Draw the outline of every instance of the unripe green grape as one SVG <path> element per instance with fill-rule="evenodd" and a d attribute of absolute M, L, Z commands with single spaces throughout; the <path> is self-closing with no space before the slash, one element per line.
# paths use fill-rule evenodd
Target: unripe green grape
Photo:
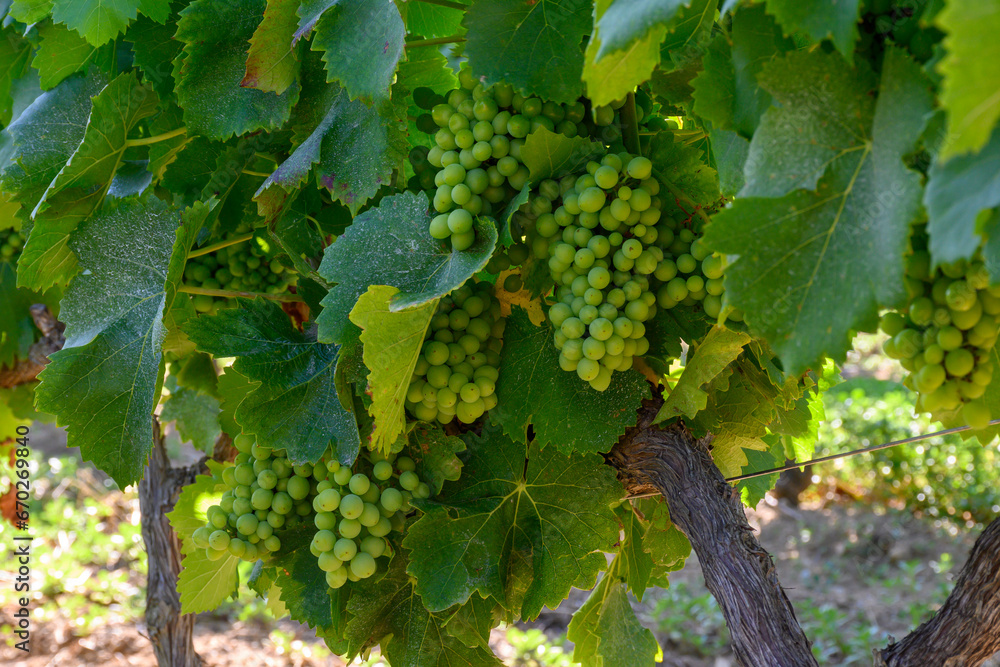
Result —
<path fill-rule="evenodd" d="M 358 520 L 362 526 L 369 527 L 374 526 L 378 521 L 380 514 L 377 506 L 369 503 L 365 503 L 363 511 Z"/>
<path fill-rule="evenodd" d="M 359 496 L 363 495 L 370 487 L 370 482 L 367 476 L 361 473 L 357 473 L 352 476 L 348 484 L 350 490 L 354 495 Z"/>
<path fill-rule="evenodd" d="M 362 579 L 372 576 L 376 570 L 376 564 L 374 558 L 366 553 L 362 552 L 355 555 L 350 564 L 350 570 L 356 576 Z"/>
<path fill-rule="evenodd" d="M 463 251 L 471 247 L 475 242 L 475 233 L 472 231 L 462 234 L 453 234 L 451 238 L 452 246 L 452 250 L 458 252 Z"/>
<path fill-rule="evenodd" d="M 358 495 L 352 494 L 348 494 L 342 498 L 339 508 L 341 514 L 344 518 L 351 519 L 356 519 L 360 516 L 364 509 L 364 501 Z"/>

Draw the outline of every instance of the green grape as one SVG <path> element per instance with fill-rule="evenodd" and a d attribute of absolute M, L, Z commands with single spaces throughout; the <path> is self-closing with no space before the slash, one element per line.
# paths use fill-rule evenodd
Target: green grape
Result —
<path fill-rule="evenodd" d="M 356 519 L 361 516 L 364 509 L 364 501 L 358 495 L 350 494 L 342 498 L 339 509 L 342 516 L 348 519 Z"/>
<path fill-rule="evenodd" d="M 374 558 L 370 555 L 361 551 L 355 555 L 350 564 L 351 572 L 361 579 L 367 578 L 373 575 L 376 570 L 376 564 Z"/>
<path fill-rule="evenodd" d="M 353 539 L 345 538 L 336 539 L 336 542 L 332 544 L 332 551 L 335 557 L 344 562 L 350 561 L 354 557 L 357 552 L 357 544 Z"/>

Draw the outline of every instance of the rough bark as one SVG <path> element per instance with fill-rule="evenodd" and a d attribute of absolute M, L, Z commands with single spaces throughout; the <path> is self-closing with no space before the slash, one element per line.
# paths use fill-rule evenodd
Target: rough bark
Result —
<path fill-rule="evenodd" d="M 154 445 L 143 479 L 139 485 L 140 510 L 142 515 L 142 534 L 148 556 L 148 571 L 145 619 L 149 638 L 160 667 L 197 667 L 202 664 L 193 646 L 194 615 L 182 614 L 177 586 L 181 563 L 180 541 L 171 526 L 166 516 L 173 508 L 183 487 L 192 482 L 198 474 L 208 474 L 205 456 L 195 465 L 179 468 L 171 467 L 163 442 L 158 422 L 154 419 Z M 231 439 L 223 433 L 216 442 L 212 459 L 221 461 L 232 460 L 236 455 Z"/>
<path fill-rule="evenodd" d="M 875 653 L 877 667 L 978 667 L 1000 650 L 1000 519 L 996 519 L 982 533 L 971 551 L 969 559 L 958 575 L 954 589 L 944 605 L 935 616 L 901 641 Z"/>
<path fill-rule="evenodd" d="M 696 440 L 681 424 L 662 429 L 650 426 L 661 401 L 647 401 L 640 413 L 637 426 L 626 433 L 609 455 L 609 462 L 618 469 L 622 480 L 631 492 L 647 492 L 654 489 L 664 496 L 668 504 L 672 521 L 689 539 L 698 557 L 708 588 L 717 600 L 726 619 L 732 640 L 732 648 L 740 664 L 746 667 L 813 667 L 817 665 L 808 641 L 780 584 L 770 555 L 761 547 L 747 521 L 740 498 L 713 463 L 708 450 L 710 439 Z"/>
<path fill-rule="evenodd" d="M 44 304 L 36 304 L 31 306 L 30 313 L 37 328 L 42 332 L 43 336 L 30 347 L 27 359 L 18 359 L 12 367 L 0 367 L 0 388 L 12 388 L 35 380 L 48 362 L 48 357 L 55 352 L 61 350 L 65 341 L 63 334 L 65 326 L 55 318 Z"/>

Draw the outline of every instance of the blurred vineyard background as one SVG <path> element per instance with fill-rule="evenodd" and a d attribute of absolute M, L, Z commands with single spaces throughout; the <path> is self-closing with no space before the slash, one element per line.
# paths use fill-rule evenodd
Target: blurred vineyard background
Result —
<path fill-rule="evenodd" d="M 1000 512 L 1000 456 L 996 442 L 984 447 L 954 435 L 816 466 L 782 484 L 784 499 L 770 495 L 749 514 L 751 525 L 761 530 L 761 543 L 775 556 L 779 574 L 821 664 L 871 665 L 871 649 L 906 634 L 942 604 L 980 528 Z M 33 427 L 35 498 L 32 515 L 35 555 L 33 656 L 26 662 L 9 644 L 0 646 L 0 662 L 27 666 L 100 664 L 106 667 L 156 664 L 142 625 L 146 563 L 136 489 L 117 490 L 108 478 L 81 460 L 76 450 L 66 450 L 63 434 L 48 423 Z M 915 396 L 900 384 L 901 369 L 881 353 L 879 336 L 860 336 L 838 386 L 825 397 L 826 420 L 821 427 L 816 457 L 937 430 L 941 426 L 911 412 Z M 207 665 L 253 667 L 259 665 L 344 665 L 305 627 L 274 619 L 264 603 L 246 592 L 198 620 L 194 642 Z M 635 609 L 663 646 L 663 666 L 722 667 L 733 664 L 722 616 L 703 583 L 694 556 L 688 567 L 672 576 L 670 589 L 649 591 Z M 511 666 L 558 667 L 572 665 L 572 646 L 563 640 L 571 614 L 586 598 L 581 592 L 534 622 L 494 632 L 497 653 Z M 193 461 L 198 455 L 172 431 L 167 442 L 177 464 Z M 13 581 L 0 581 L 0 609 L 11 608 Z M 0 524 L 0 543 L 9 545 L 9 526 Z M 383 665 L 375 655 L 353 665 Z M 2 627 L 3 638 L 11 637 L 10 628 Z"/>

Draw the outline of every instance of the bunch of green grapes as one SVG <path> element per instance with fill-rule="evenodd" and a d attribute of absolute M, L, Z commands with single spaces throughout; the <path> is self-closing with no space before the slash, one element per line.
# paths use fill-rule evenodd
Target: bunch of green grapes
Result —
<path fill-rule="evenodd" d="M 23 234 L 13 229 L 0 229 L 0 261 L 15 261 L 24 245 L 26 239 Z"/>
<path fill-rule="evenodd" d="M 723 257 L 708 250 L 694 231 L 682 223 L 665 216 L 662 223 L 657 229 L 658 234 L 657 245 L 663 250 L 664 258 L 653 274 L 660 284 L 657 294 L 657 303 L 660 308 L 669 309 L 679 305 L 694 306 L 700 303 L 706 315 L 713 320 L 719 317 L 722 309 L 724 292 L 723 275 L 725 266 Z M 729 311 L 728 318 L 735 321 L 742 321 L 742 312 L 736 309 Z"/>
<path fill-rule="evenodd" d="M 206 289 L 274 294 L 284 294 L 297 282 L 297 273 L 277 259 L 266 239 L 256 236 L 251 239 L 223 247 L 214 252 L 190 258 L 187 263 L 184 274 L 186 284 Z M 219 308 L 233 305 L 229 299 L 200 294 L 192 297 L 197 312 L 216 312 Z M 252 231 L 249 225 L 242 224 L 235 230 L 226 234 L 222 241 L 227 241 L 247 234 Z"/>
<path fill-rule="evenodd" d="M 222 469 L 221 479 L 227 488 L 218 504 L 207 508 L 207 525 L 194 531 L 193 539 L 196 546 L 206 549 L 209 559 L 217 560 L 228 554 L 252 562 L 278 551 L 282 545 L 274 530 L 292 528 L 306 520 L 313 512 L 313 500 L 321 490 L 320 485 L 331 472 L 324 463 L 292 465 L 284 450 L 271 449 L 257 445 L 253 436 L 241 435 L 233 440 L 238 452 L 234 465 Z"/>
<path fill-rule="evenodd" d="M 542 182 L 529 204 L 528 217 L 535 216 L 530 232 L 532 249 L 537 257 L 547 257 L 549 272 L 556 286 L 556 303 L 548 309 L 548 318 L 556 329 L 553 340 L 560 351 L 560 366 L 567 371 L 574 371 L 599 392 L 608 388 L 613 371 L 631 369 L 634 356 L 645 354 L 650 344 L 645 337 L 645 324 L 656 312 L 655 276 L 672 263 L 657 244 L 660 237 L 661 206 L 658 182 L 652 178 L 652 164 L 646 157 L 609 153 L 599 162 L 589 162 L 586 173 Z"/>
<path fill-rule="evenodd" d="M 378 568 L 378 558 L 392 554 L 391 545 L 386 538 L 391 531 L 402 532 L 405 528 L 405 515 L 413 498 L 429 498 L 431 488 L 417 476 L 415 462 L 410 457 L 391 455 L 387 458 L 371 453 L 368 460 L 360 459 L 356 471 L 327 462 L 330 477 L 317 485 L 317 493 L 312 502 L 316 531 L 310 546 L 311 553 L 317 558 L 320 569 L 326 572 L 326 581 L 331 589 L 341 588 L 348 581 L 358 581 L 372 576 Z"/>
<path fill-rule="evenodd" d="M 472 423 L 496 405 L 495 384 L 498 378 L 499 355 L 505 323 L 500 314 L 500 304 L 492 298 L 492 289 L 489 283 L 481 282 L 473 285 L 466 284 L 442 299 L 433 318 L 406 395 L 406 408 L 420 421 L 448 423 L 455 418 L 466 424 Z"/>
<path fill-rule="evenodd" d="M 415 101 L 431 112 L 418 118 L 418 127 L 434 135 L 435 146 L 429 149 L 417 148 L 409 155 L 421 189 L 433 190 L 433 208 L 439 213 L 430 223 L 430 234 L 437 239 L 450 239 L 453 250 L 465 250 L 474 243 L 473 217 L 501 209 L 527 184 L 529 171 L 520 161 L 521 149 L 528 134 L 541 126 L 572 138 L 579 133 L 578 124 L 584 120 L 586 109 L 582 101 L 565 105 L 522 96 L 509 85 L 500 83 L 486 89 L 465 66 L 459 73 L 460 88 L 452 91 L 443 99 L 424 89 L 414 92 Z"/>
<path fill-rule="evenodd" d="M 918 246 L 907 259 L 906 282 L 910 297 L 907 307 L 901 312 L 889 311 L 882 316 L 880 328 L 891 337 L 884 345 L 884 353 L 900 362 L 910 373 L 903 384 L 919 393 L 917 408 L 937 416 L 960 410 L 961 419 L 974 428 L 984 428 L 991 419 L 990 411 L 982 398 L 993 377 L 994 369 L 991 352 L 1000 334 L 1000 286 L 989 286 L 989 275 L 980 257 L 969 263 L 962 261 L 932 269 L 930 255 L 923 246 L 927 238 L 918 236 L 914 243 Z"/>

